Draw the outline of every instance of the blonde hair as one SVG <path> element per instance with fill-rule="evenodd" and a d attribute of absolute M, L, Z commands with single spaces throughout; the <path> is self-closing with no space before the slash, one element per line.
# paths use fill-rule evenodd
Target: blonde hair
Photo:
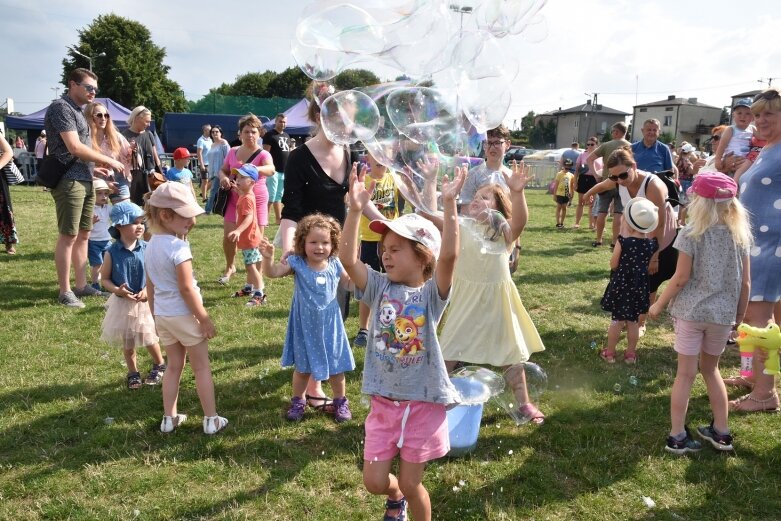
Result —
<path fill-rule="evenodd" d="M 142 117 L 147 114 L 152 115 L 151 111 L 143 105 L 139 105 L 133 109 L 128 117 L 127 121 L 128 125 L 133 126 L 134 122 L 138 117 Z"/>
<path fill-rule="evenodd" d="M 740 248 L 750 248 L 753 243 L 753 238 L 749 224 L 748 213 L 738 199 L 733 197 L 727 201 L 718 202 L 714 199 L 702 197 L 696 194 L 691 194 L 691 201 L 687 207 L 687 213 L 691 221 L 689 235 L 693 239 L 698 240 L 712 226 L 719 224 L 726 225 L 736 245 Z"/>
<path fill-rule="evenodd" d="M 92 102 L 84 109 L 84 114 L 90 128 L 91 139 L 93 149 L 103 152 L 97 139 L 98 128 L 94 120 L 94 116 L 95 110 L 99 107 L 103 107 L 108 115 L 108 108 L 100 102 Z M 118 158 L 121 151 L 121 145 L 119 135 L 109 115 L 104 131 L 104 135 L 107 142 L 113 158 Z"/>
<path fill-rule="evenodd" d="M 144 210 L 147 223 L 149 230 L 152 234 L 163 232 L 162 222 L 165 220 L 172 220 L 176 215 L 174 210 L 167 208 L 160 208 L 152 205 L 149 201 L 150 192 L 144 195 Z"/>
<path fill-rule="evenodd" d="M 766 110 L 775 112 L 781 110 L 781 89 L 770 87 L 754 97 L 754 101 L 750 108 L 751 112 L 756 115 Z"/>
<path fill-rule="evenodd" d="M 319 213 L 315 213 L 307 216 L 300 220 L 297 224 L 294 240 L 294 254 L 302 258 L 306 258 L 305 249 L 306 238 L 312 228 L 320 228 L 328 231 L 332 247 L 330 257 L 337 256 L 341 230 L 339 223 L 333 217 Z"/>

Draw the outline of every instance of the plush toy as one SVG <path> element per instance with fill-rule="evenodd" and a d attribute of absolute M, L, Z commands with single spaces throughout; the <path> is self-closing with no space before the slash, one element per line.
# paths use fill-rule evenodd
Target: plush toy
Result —
<path fill-rule="evenodd" d="M 764 328 L 753 327 L 743 323 L 738 326 L 737 330 L 739 334 L 737 341 L 742 357 L 744 353 L 753 353 L 755 348 L 759 348 L 767 353 L 764 374 L 772 375 L 779 374 L 780 370 L 779 365 L 779 348 L 781 348 L 781 331 L 778 325 L 773 322 Z"/>

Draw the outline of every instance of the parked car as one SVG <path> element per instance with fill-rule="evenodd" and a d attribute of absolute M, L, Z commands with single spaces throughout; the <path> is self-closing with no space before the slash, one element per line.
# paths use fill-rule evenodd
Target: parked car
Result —
<path fill-rule="evenodd" d="M 523 160 L 525 156 L 534 152 L 533 150 L 516 146 L 512 146 L 506 153 L 504 157 L 504 161 L 508 163 L 514 160 L 519 161 Z"/>

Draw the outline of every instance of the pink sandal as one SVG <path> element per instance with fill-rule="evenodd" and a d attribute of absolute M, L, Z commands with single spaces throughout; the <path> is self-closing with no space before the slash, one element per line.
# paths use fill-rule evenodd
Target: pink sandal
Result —
<path fill-rule="evenodd" d="M 624 354 L 624 363 L 628 365 L 634 365 L 637 361 L 637 356 L 635 352 L 628 352 Z"/>
<path fill-rule="evenodd" d="M 607 348 L 605 348 L 600 351 L 600 357 L 606 362 L 610 364 L 616 363 L 615 362 L 615 351 L 610 352 Z"/>
<path fill-rule="evenodd" d="M 519 407 L 519 412 L 527 421 L 536 425 L 542 425 L 545 420 L 545 416 L 533 403 L 529 402 Z"/>

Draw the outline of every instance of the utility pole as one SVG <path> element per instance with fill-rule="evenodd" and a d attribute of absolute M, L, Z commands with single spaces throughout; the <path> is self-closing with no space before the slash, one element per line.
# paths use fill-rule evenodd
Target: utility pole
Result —
<path fill-rule="evenodd" d="M 766 78 L 761 78 L 758 80 L 756 80 L 760 83 L 767 83 L 767 87 L 770 88 L 772 85 L 772 81 L 780 78 L 774 77 L 770 77 Z"/>

